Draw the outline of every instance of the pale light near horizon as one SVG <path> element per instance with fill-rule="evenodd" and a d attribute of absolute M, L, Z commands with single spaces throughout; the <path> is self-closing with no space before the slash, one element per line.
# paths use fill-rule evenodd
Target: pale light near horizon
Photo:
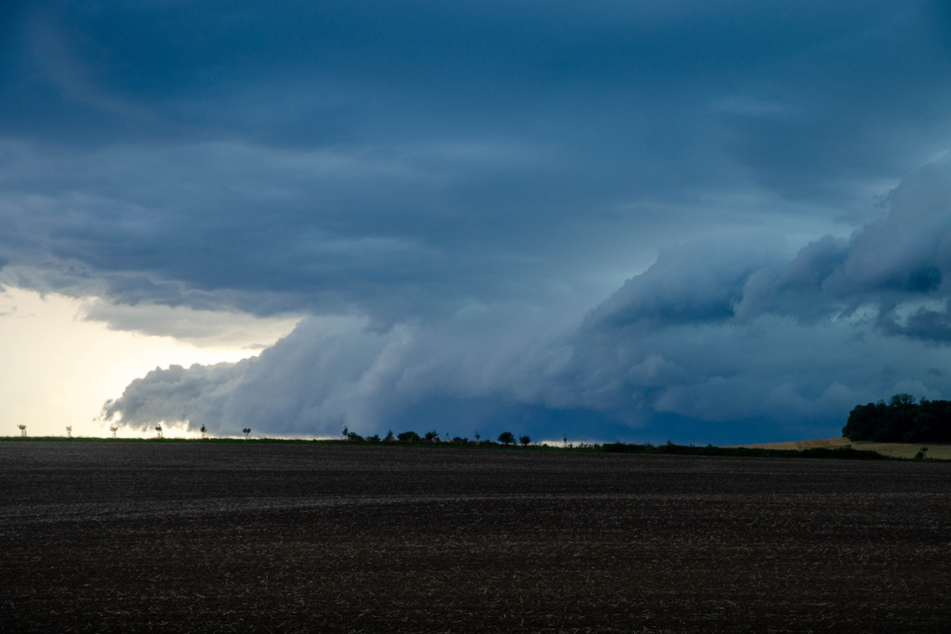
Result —
<path fill-rule="evenodd" d="M 235 314 L 231 320 L 236 326 L 229 328 L 227 315 L 215 314 L 218 327 L 208 334 L 207 341 L 150 335 L 109 329 L 105 323 L 82 318 L 96 300 L 79 300 L 55 294 L 41 295 L 37 292 L 6 286 L 0 294 L 0 340 L 4 341 L 3 362 L 0 366 L 0 435 L 19 435 L 18 425 L 25 424 L 29 436 L 66 436 L 66 426 L 72 426 L 72 436 L 110 436 L 109 424 L 95 419 L 106 399 L 118 397 L 130 382 L 158 366 L 202 364 L 237 361 L 254 355 L 292 330 L 297 318 L 260 319 Z M 183 320 L 208 319 L 207 311 L 161 307 L 165 313 L 178 312 Z M 186 434 L 182 425 L 168 424 L 163 432 L 167 438 Z M 134 436 L 150 435 L 146 432 L 134 431 Z M 118 435 L 131 435 L 129 430 L 122 429 Z"/>

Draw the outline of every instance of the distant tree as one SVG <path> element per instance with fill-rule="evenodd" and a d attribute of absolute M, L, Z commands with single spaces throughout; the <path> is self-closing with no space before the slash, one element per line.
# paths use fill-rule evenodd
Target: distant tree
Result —
<path fill-rule="evenodd" d="M 513 434 L 508 431 L 503 431 L 499 436 L 497 440 L 507 446 L 515 442 L 515 438 Z"/>
<path fill-rule="evenodd" d="M 72 438 L 72 426 L 66 426 L 67 436 L 68 438 Z"/>
<path fill-rule="evenodd" d="M 431 430 L 424 435 L 426 440 L 434 443 L 439 441 L 439 433 L 435 430 Z"/>
<path fill-rule="evenodd" d="M 118 425 L 112 424 L 109 428 L 112 434 L 112 438 L 115 439 L 116 437 L 116 433 L 118 429 Z"/>
<path fill-rule="evenodd" d="M 202 425 L 200 429 L 201 437 L 203 439 L 205 439 L 206 435 L 206 426 L 204 425 Z"/>
<path fill-rule="evenodd" d="M 394 434 L 392 430 L 393 429 L 389 429 L 387 435 L 382 439 L 386 442 L 392 442 L 394 439 Z"/>
<path fill-rule="evenodd" d="M 28 427 L 24 424 L 21 424 L 17 426 L 20 429 L 21 433 L 21 437 L 26 437 L 27 435 L 26 428 Z"/>
<path fill-rule="evenodd" d="M 475 432 L 474 436 L 477 444 L 480 444 L 481 434 L 480 436 L 479 432 Z"/>
<path fill-rule="evenodd" d="M 421 439 L 417 433 L 413 431 L 406 431 L 397 435 L 397 439 L 401 442 L 411 443 L 415 442 L 419 442 Z"/>
<path fill-rule="evenodd" d="M 567 437 L 565 433 L 563 440 L 563 443 L 566 448 L 568 445 Z"/>
<path fill-rule="evenodd" d="M 243 428 L 243 430 L 242 430 L 247 440 L 248 439 L 251 432 L 251 428 Z"/>
<path fill-rule="evenodd" d="M 375 434 L 365 439 L 370 442 L 377 443 L 381 442 L 381 437 L 377 434 Z"/>
<path fill-rule="evenodd" d="M 519 441 L 523 446 L 527 447 L 531 442 L 531 440 L 530 436 L 526 435 L 520 435 L 519 437 Z"/>
<path fill-rule="evenodd" d="M 163 433 L 162 426 L 161 424 L 157 424 L 154 429 L 157 433 L 157 438 L 161 439 L 162 437 L 163 439 Z"/>
<path fill-rule="evenodd" d="M 350 435 L 350 431 L 346 425 L 342 431 L 342 435 L 343 435 L 345 439 L 349 439 Z"/>

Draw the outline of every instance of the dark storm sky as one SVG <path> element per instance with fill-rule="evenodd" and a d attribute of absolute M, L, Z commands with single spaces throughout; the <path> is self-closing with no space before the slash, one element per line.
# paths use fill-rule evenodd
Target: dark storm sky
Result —
<path fill-rule="evenodd" d="M 271 434 L 337 434 L 344 424 L 365 434 L 408 428 L 489 436 L 507 428 L 540 438 L 653 439 L 721 443 L 837 435 L 851 406 L 899 392 L 950 399 L 948 284 L 951 250 L 951 10 L 939 2 L 347 2 L 172 2 L 6 2 L 0 9 L 0 270 L 3 284 L 100 300 L 85 318 L 148 334 L 168 334 L 180 327 L 162 318 L 130 320 L 125 306 L 173 306 L 265 316 L 302 315 L 298 329 L 257 357 L 233 364 L 160 369 L 136 381 L 105 410 L 133 426 L 182 419 L 223 432 L 247 426 Z"/>

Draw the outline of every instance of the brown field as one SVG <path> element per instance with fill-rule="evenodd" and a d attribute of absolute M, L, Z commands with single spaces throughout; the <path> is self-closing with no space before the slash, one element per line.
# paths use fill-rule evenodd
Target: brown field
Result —
<path fill-rule="evenodd" d="M 947 632 L 951 612 L 951 463 L 717 458 L 514 450 L 427 449 L 286 444 L 0 442 L 0 632 L 308 632 L 312 631 L 529 632 Z"/>
<path fill-rule="evenodd" d="M 826 439 L 784 442 L 764 444 L 744 445 L 745 447 L 784 450 L 804 450 L 814 448 L 834 448 L 850 446 L 858 450 L 874 451 L 890 457 L 908 459 L 913 459 L 922 447 L 927 447 L 926 456 L 933 459 L 951 460 L 951 445 L 939 445 L 924 443 L 882 443 L 861 441 L 853 443 L 845 438 Z"/>

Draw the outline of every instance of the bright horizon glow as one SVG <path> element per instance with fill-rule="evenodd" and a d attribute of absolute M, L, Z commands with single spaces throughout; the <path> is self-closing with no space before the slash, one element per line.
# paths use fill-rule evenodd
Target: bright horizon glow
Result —
<path fill-rule="evenodd" d="M 106 399 L 117 398 L 130 382 L 158 366 L 204 364 L 231 362 L 257 355 L 262 347 L 270 345 L 293 329 L 297 319 L 256 319 L 240 316 L 243 328 L 240 337 L 232 337 L 226 344 L 203 346 L 166 336 L 154 336 L 125 331 L 110 330 L 104 323 L 82 319 L 95 298 L 80 300 L 56 294 L 41 295 L 37 292 L 7 286 L 0 294 L 0 338 L 4 341 L 3 362 L 0 366 L 0 435 L 19 436 L 18 424 L 26 424 L 28 436 L 67 436 L 66 426 L 72 426 L 72 436 L 111 436 L 108 422 L 97 420 L 100 410 Z M 198 432 L 190 433 L 184 424 L 173 422 L 163 426 L 164 437 L 199 437 Z M 120 424 L 119 437 L 147 437 L 150 433 L 124 427 Z M 202 312 L 189 310 L 182 315 L 191 318 Z"/>

